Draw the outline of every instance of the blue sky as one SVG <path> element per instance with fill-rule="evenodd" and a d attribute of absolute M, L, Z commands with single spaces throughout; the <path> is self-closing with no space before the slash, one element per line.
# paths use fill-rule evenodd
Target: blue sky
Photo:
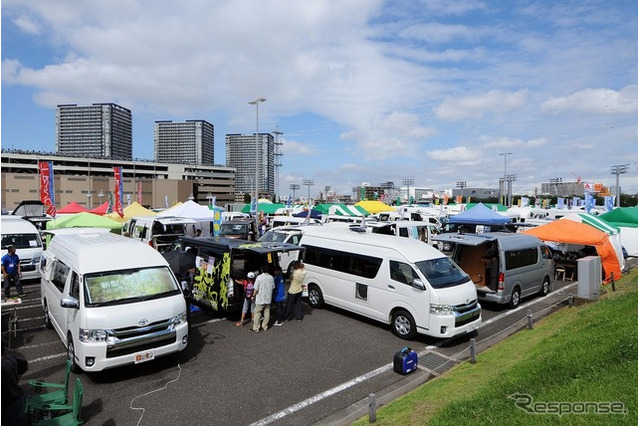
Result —
<path fill-rule="evenodd" d="M 259 106 L 259 131 L 281 130 L 283 143 L 279 193 L 286 194 L 290 184 L 313 179 L 312 196 L 328 186 L 340 194 L 351 194 L 355 185 L 414 179 L 416 185 L 443 191 L 463 179 L 469 187 L 495 187 L 504 170 L 504 153 L 508 152 L 506 173 L 516 175 L 515 193 L 531 193 L 550 177 L 615 185 L 610 166 L 629 163 L 629 172 L 621 176 L 622 192 L 638 193 L 638 2 L 629 0 L 523 1 L 381 0 L 273 0 L 160 2 L 152 0 L 117 0 L 100 2 L 3 0 L 1 5 L 2 66 L 1 147 L 55 151 L 55 106 L 66 103 L 115 102 L 133 111 L 133 157 L 153 158 L 153 123 L 157 120 L 205 119 L 215 125 L 215 163 L 225 164 L 225 133 L 254 133 L 255 107 L 247 103 L 260 96 L 268 99 Z"/>

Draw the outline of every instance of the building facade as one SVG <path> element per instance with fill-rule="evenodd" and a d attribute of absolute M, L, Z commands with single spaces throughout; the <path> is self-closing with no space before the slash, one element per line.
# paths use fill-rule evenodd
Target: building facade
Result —
<path fill-rule="evenodd" d="M 226 134 L 225 142 L 226 146 L 226 166 L 236 169 L 236 192 L 254 194 L 256 190 L 255 182 L 256 178 L 256 169 L 258 172 L 258 192 L 261 197 L 267 197 L 271 198 L 274 194 L 275 186 L 275 169 L 274 138 L 272 134 L 268 133 L 259 133 L 257 139 L 255 133 L 251 135 L 233 134 Z"/>
<path fill-rule="evenodd" d="M 55 198 L 56 208 L 61 208 L 73 201 L 89 209 L 96 207 L 106 201 L 110 201 L 113 205 L 115 184 L 113 166 L 122 167 L 124 205 L 137 200 L 139 195 L 143 206 L 160 209 L 170 207 L 179 201 L 183 202 L 193 197 L 194 201 L 202 205 L 211 204 L 214 199 L 217 206 L 223 207 L 234 202 L 235 186 L 235 169 L 222 166 L 198 166 L 162 163 L 147 161 L 129 161 L 60 156 L 50 153 L 17 153 L 3 150 L 0 158 L 2 164 L 0 181 L 2 208 L 12 211 L 22 200 L 40 200 L 40 188 L 38 162 L 45 161 L 53 163 Z"/>
<path fill-rule="evenodd" d="M 95 103 L 89 106 L 79 106 L 75 104 L 58 105 L 55 116 L 56 126 L 55 145 L 57 154 L 66 156 L 100 158 L 106 158 L 120 160 L 132 160 L 132 115 L 130 110 L 114 103 Z"/>
<path fill-rule="evenodd" d="M 162 163 L 169 163 L 210 166 L 214 164 L 214 125 L 204 120 L 187 120 L 183 122 L 163 121 L 156 121 L 154 125 L 154 155 L 155 161 Z"/>

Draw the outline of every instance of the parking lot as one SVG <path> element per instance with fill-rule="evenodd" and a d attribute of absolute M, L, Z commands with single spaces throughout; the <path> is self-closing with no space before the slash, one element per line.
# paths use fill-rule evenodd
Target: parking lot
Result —
<path fill-rule="evenodd" d="M 82 417 L 89 424 L 171 424 L 176 423 L 244 425 L 251 424 L 347 424 L 355 417 L 366 414 L 366 399 L 374 393 L 380 403 L 395 397 L 468 358 L 470 338 L 477 340 L 479 351 L 527 325 L 527 313 L 531 312 L 533 320 L 565 305 L 569 292 L 575 293 L 575 283 L 562 282 L 553 284 L 556 291 L 544 298 L 537 297 L 524 300 L 520 308 L 513 310 L 496 306 L 483 306 L 483 327 L 476 333 L 450 340 L 440 340 L 421 336 L 411 342 L 394 337 L 388 327 L 334 308 L 312 310 L 306 306 L 305 320 L 300 323 L 294 321 L 258 334 L 249 331 L 249 326 L 235 327 L 234 321 L 200 312 L 193 314 L 189 346 L 183 353 L 140 364 L 93 374 L 71 375 L 80 377 L 84 386 Z M 18 333 L 11 346 L 24 354 L 29 361 L 29 370 L 22 380 L 63 381 L 66 350 L 54 330 L 45 329 L 39 299 L 39 284 L 34 282 L 24 285 L 28 294 L 18 312 Z M 407 376 L 394 373 L 391 367 L 394 353 L 408 345 L 420 354 L 420 371 Z"/>

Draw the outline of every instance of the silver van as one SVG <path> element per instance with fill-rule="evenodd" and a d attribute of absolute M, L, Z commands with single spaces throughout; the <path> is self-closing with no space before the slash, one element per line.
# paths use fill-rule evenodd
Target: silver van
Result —
<path fill-rule="evenodd" d="M 476 287 L 479 300 L 509 305 L 512 309 L 518 306 L 522 298 L 536 294 L 545 295 L 549 292 L 554 272 L 554 263 L 552 254 L 540 239 L 534 236 L 516 233 L 493 232 L 495 233 L 465 234 L 452 233 L 435 236 L 434 240 L 453 243 L 452 259 L 470 276 Z"/>

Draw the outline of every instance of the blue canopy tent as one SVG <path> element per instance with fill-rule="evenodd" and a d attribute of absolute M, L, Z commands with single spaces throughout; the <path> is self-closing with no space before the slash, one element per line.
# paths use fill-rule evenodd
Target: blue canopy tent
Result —
<path fill-rule="evenodd" d="M 322 215 L 321 211 L 315 209 L 311 209 L 310 216 L 310 218 L 315 219 L 321 219 Z M 299 212 L 292 215 L 292 216 L 297 217 L 301 217 L 306 218 L 309 213 L 309 211 L 305 210 Z"/>
<path fill-rule="evenodd" d="M 448 221 L 450 224 L 471 225 L 477 225 L 492 226 L 505 225 L 512 221 L 509 217 L 502 215 L 497 212 L 492 210 L 481 203 L 479 203 L 468 210 L 456 215 L 450 216 Z"/>

